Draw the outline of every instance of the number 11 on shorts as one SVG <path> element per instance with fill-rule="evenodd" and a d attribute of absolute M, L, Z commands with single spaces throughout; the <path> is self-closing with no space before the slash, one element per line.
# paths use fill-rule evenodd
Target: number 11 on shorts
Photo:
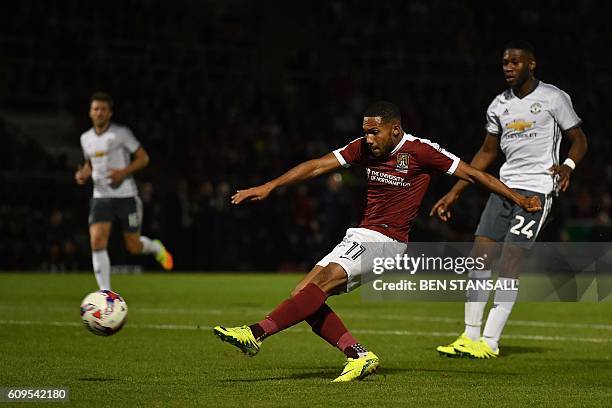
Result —
<path fill-rule="evenodd" d="M 362 245 L 357 242 L 352 242 L 350 248 L 346 251 L 344 255 L 340 256 L 340 258 L 355 260 L 362 254 L 365 252 L 366 248 Z"/>

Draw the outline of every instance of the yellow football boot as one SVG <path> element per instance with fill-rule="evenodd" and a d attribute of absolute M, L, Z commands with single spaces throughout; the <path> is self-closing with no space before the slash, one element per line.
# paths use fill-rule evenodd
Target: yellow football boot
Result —
<path fill-rule="evenodd" d="M 458 352 L 457 349 L 458 346 L 467 346 L 472 343 L 477 343 L 472 340 L 463 333 L 457 338 L 457 339 L 448 345 L 444 346 L 438 346 L 436 350 L 442 355 L 450 357 L 463 357 L 462 353 Z"/>
<path fill-rule="evenodd" d="M 243 326 L 230 328 L 226 328 L 221 326 L 217 326 L 213 328 L 213 333 L 223 341 L 231 344 L 239 349 L 245 354 L 250 357 L 254 356 L 259 352 L 262 342 L 255 338 L 251 330 L 248 326 Z"/>
<path fill-rule="evenodd" d="M 349 357 L 341 374 L 331 382 L 348 382 L 362 379 L 376 371 L 379 365 L 379 358 L 372 352 L 368 352 L 366 356 L 355 359 Z"/>
<path fill-rule="evenodd" d="M 496 351 L 492 350 L 490 346 L 486 342 L 482 337 L 478 342 L 473 342 L 469 344 L 463 345 L 458 345 L 456 348 L 457 351 L 465 355 L 470 358 L 483 359 L 495 358 L 499 356 L 499 349 Z"/>
<path fill-rule="evenodd" d="M 171 254 L 164 246 L 161 241 L 157 240 L 152 241 L 156 243 L 163 249 L 155 255 L 155 259 L 160 263 L 164 270 L 172 270 L 174 265 L 173 258 Z"/>

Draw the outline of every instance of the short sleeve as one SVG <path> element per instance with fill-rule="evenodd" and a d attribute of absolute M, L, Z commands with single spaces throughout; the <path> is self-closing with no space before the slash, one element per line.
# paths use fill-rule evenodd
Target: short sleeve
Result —
<path fill-rule="evenodd" d="M 565 131 L 578 126 L 581 124 L 581 120 L 576 113 L 573 107 L 571 99 L 568 94 L 560 90 L 556 92 L 552 102 L 552 114 L 562 130 Z"/>
<path fill-rule="evenodd" d="M 453 175 L 459 164 L 460 160 L 458 157 L 442 148 L 436 143 L 421 139 L 421 140 L 416 150 L 417 160 L 422 166 L 440 171 L 449 175 Z"/>
<path fill-rule="evenodd" d="M 126 127 L 122 129 L 122 143 L 130 153 L 133 153 L 140 148 L 140 142 L 136 139 L 131 130 Z"/>
<path fill-rule="evenodd" d="M 364 142 L 364 138 L 362 137 L 354 140 L 342 148 L 333 151 L 333 153 L 343 167 L 348 167 L 352 164 L 363 162 L 367 157 L 367 153 L 365 150 Z"/>
<path fill-rule="evenodd" d="M 495 112 L 497 105 L 498 107 L 498 101 L 496 97 L 488 107 L 486 111 L 486 123 L 485 128 L 488 133 L 499 135 L 502 133 L 502 128 L 498 116 Z"/>
<path fill-rule="evenodd" d="M 80 140 L 81 147 L 83 155 L 85 161 L 90 160 L 90 158 L 86 151 L 84 143 L 83 136 L 82 136 Z"/>

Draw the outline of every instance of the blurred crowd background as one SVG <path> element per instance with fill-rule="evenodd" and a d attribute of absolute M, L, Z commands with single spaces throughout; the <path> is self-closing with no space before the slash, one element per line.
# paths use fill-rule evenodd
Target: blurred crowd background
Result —
<path fill-rule="evenodd" d="M 541 240 L 610 241 L 612 154 L 612 77 L 610 5 L 602 1 L 558 2 L 499 1 L 490 9 L 478 2 L 432 0 L 367 2 L 331 1 L 297 2 L 259 2 L 236 0 L 162 2 L 129 0 L 98 2 L 71 0 L 53 2 L 24 0 L 5 4 L 0 20 L 0 150 L 0 270 L 86 270 L 91 268 L 87 224 L 88 202 L 92 186 L 76 186 L 72 175 L 82 159 L 78 136 L 90 127 L 87 98 L 96 90 L 108 91 L 115 99 L 114 121 L 129 126 L 151 156 L 151 165 L 136 176 L 145 206 L 143 234 L 162 239 L 173 253 L 179 270 L 306 270 L 341 239 L 346 228 L 358 224 L 365 201 L 363 170 L 355 168 L 275 192 L 266 202 L 235 207 L 228 199 L 235 190 L 264 182 L 304 160 L 322 155 L 361 135 L 362 112 L 369 103 L 382 99 L 394 101 L 403 111 L 403 126 L 409 133 L 435 141 L 469 162 L 484 138 L 484 112 L 493 97 L 504 89 L 500 55 L 506 41 L 526 38 L 536 46 L 539 79 L 557 85 L 571 95 L 589 141 L 589 153 L 573 176 L 570 190 L 561 196 Z M 448 190 L 454 180 L 440 174 L 433 181 L 410 237 L 415 241 L 470 241 L 487 198 L 487 192 L 473 186 L 463 195 L 448 226 L 426 215 L 434 201 Z M 147 264 L 148 260 L 126 255 L 118 231 L 114 231 L 109 255 L 115 265 Z"/>

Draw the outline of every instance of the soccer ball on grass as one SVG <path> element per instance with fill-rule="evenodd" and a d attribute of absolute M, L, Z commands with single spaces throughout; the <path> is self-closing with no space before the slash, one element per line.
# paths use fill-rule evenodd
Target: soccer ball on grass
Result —
<path fill-rule="evenodd" d="M 109 336 L 118 332 L 124 325 L 126 321 L 128 309 L 127 305 L 123 298 L 118 294 L 109 290 L 102 290 L 88 294 L 81 303 L 80 310 L 81 318 L 87 329 L 96 335 L 105 336 Z"/>

